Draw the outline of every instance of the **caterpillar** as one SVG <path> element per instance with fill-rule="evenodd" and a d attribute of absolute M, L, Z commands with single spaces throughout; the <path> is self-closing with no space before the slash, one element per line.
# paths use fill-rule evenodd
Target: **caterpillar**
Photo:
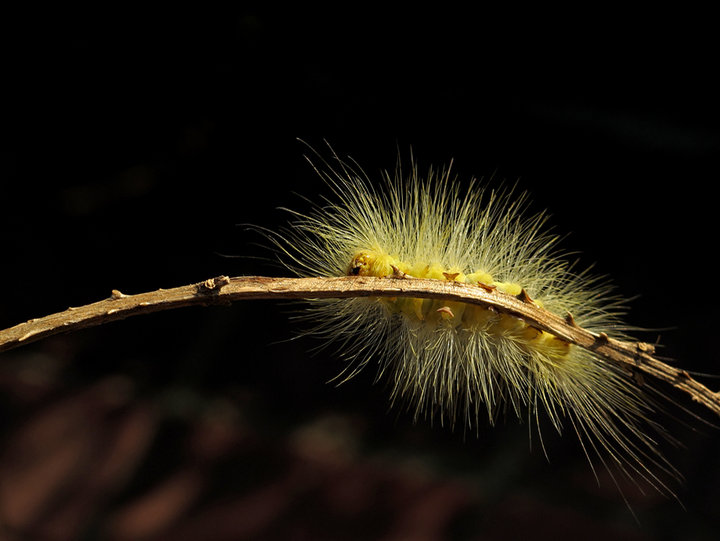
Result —
<path fill-rule="evenodd" d="M 546 417 L 557 432 L 574 431 L 594 471 L 597 460 L 607 468 L 620 488 L 616 474 L 673 494 L 657 473 L 678 474 L 664 457 L 656 441 L 657 434 L 672 439 L 654 417 L 660 407 L 652 387 L 639 385 L 628 373 L 589 350 L 573 345 L 512 315 L 478 305 L 419 298 L 365 297 L 361 298 L 312 300 L 303 318 L 311 322 L 308 333 L 339 345 L 348 363 L 338 379 L 345 381 L 372 362 L 377 363 L 378 376 L 390 380 L 391 403 L 404 403 L 416 418 L 424 417 L 455 428 L 476 429 L 483 422 L 495 423 L 507 411 L 522 419 L 528 417 L 540 430 L 540 420 Z M 399 161 L 394 173 L 383 172 L 375 184 L 356 162 L 340 158 L 331 148 L 329 160 L 316 153 L 307 159 L 329 188 L 331 196 L 304 213 L 290 210 L 290 225 L 270 237 L 282 263 L 301 277 L 365 276 L 419 278 L 460 282 L 518 297 L 560 316 L 570 313 L 576 325 L 611 338 L 627 339 L 630 328 L 622 322 L 627 307 L 608 282 L 576 267 L 558 247 L 561 237 L 550 230 L 546 213 L 529 214 L 530 197 L 512 187 L 491 189 L 475 179 L 462 189 L 450 166 L 421 173 L 412 157 L 407 172 Z"/>

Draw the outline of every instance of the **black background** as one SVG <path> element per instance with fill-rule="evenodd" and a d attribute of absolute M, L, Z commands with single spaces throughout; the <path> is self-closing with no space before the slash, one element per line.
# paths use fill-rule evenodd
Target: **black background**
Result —
<path fill-rule="evenodd" d="M 326 139 L 339 154 L 353 156 L 371 176 L 394 166 L 398 151 L 412 150 L 422 167 L 453 161 L 461 182 L 475 176 L 509 180 L 532 194 L 533 210 L 549 209 L 556 231 L 570 234 L 563 246 L 611 277 L 622 295 L 633 297 L 630 324 L 655 329 L 640 338 L 664 343 L 663 352 L 687 369 L 716 373 L 716 191 L 720 129 L 715 39 L 696 22 L 601 23 L 579 16 L 553 26 L 484 14 L 422 18 L 369 14 L 325 18 L 221 13 L 148 13 L 138 12 L 7 18 L 3 56 L 3 144 L 0 150 L 2 275 L 1 327 L 107 297 L 113 288 L 129 293 L 187 284 L 217 275 L 282 274 L 259 258 L 258 237 L 237 223 L 275 228 L 287 218 L 277 207 L 308 208 L 299 194 L 316 200 L 325 189 L 302 157 L 307 150 L 298 137 L 322 151 Z M 331 351 L 311 355 L 313 340 L 296 336 L 287 305 L 266 302 L 161 313 L 52 339 L 3 355 L 5 447 L 35 412 L 114 375 L 132 387 L 130 400 L 153 403 L 163 421 L 141 466 L 81 530 L 91 537 L 101 521 L 184 461 L 176 446 L 190 420 L 220 402 L 261 435 L 258 449 L 284 450 L 298 429 L 323 418 L 345 419 L 360 442 L 355 464 L 387 457 L 388 470 L 415 459 L 436 479 L 460 483 L 471 502 L 447 527 L 447 538 L 510 539 L 529 530 L 540 539 L 558 534 L 557 524 L 570 524 L 567 535 L 592 532 L 631 538 L 711 538 L 718 525 L 719 435 L 715 429 L 678 434 L 688 449 L 669 453 L 688 479 L 677 492 L 686 509 L 671 499 L 631 497 L 639 526 L 606 480 L 598 490 L 572 437 L 551 441 L 549 465 L 538 448 L 528 452 L 525 426 L 481 427 L 479 439 L 418 423 L 397 407 L 389 410 L 388 391 L 368 372 L 339 388 L 327 384 L 343 362 Z M 331 521 L 322 499 L 304 492 L 255 537 L 274 537 L 301 530 L 309 538 L 371 538 L 389 535 L 395 507 L 378 519 L 372 510 Z M 270 475 L 249 481 L 241 475 L 206 492 L 196 509 L 264 485 Z M 22 370 L 34 370 L 48 381 L 36 394 L 17 391 Z"/>

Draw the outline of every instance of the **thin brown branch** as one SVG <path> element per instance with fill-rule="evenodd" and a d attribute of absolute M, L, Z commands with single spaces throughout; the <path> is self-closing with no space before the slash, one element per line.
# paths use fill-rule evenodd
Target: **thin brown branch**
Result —
<path fill-rule="evenodd" d="M 596 335 L 577 326 L 569 313 L 564 318 L 535 306 L 526 295 L 513 296 L 491 289 L 457 282 L 397 277 L 389 278 L 363 277 L 313 278 L 226 277 L 222 276 L 196 284 L 127 296 L 115 290 L 108 299 L 25 322 L 0 332 L 0 352 L 39 340 L 46 337 L 106 323 L 137 315 L 193 305 L 227 304 L 237 300 L 254 299 L 335 298 L 369 296 L 381 296 L 427 298 L 447 300 L 487 306 L 519 318 L 536 328 L 544 330 L 568 342 L 587 349 L 633 373 L 640 371 L 666 382 L 687 393 L 694 399 L 720 416 L 720 393 L 715 393 L 691 377 L 688 372 L 670 366 L 653 357 L 654 347 L 642 342 L 624 342 L 609 338 L 603 333 Z"/>

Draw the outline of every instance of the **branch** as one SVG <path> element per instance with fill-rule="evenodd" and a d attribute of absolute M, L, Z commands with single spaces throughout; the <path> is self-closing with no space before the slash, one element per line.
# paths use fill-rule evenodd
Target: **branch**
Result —
<path fill-rule="evenodd" d="M 696 401 L 720 416 L 720 393 L 715 393 L 691 377 L 687 371 L 672 367 L 653 357 L 654 346 L 641 342 L 625 342 L 613 339 L 602 333 L 596 335 L 576 325 L 570 314 L 563 318 L 538 307 L 525 295 L 514 296 L 490 289 L 457 282 L 399 277 L 277 278 L 251 276 L 231 278 L 221 276 L 196 284 L 133 295 L 124 295 L 115 289 L 108 299 L 25 322 L 0 332 L 0 352 L 4 351 L 54 335 L 103 324 L 133 316 L 175 308 L 198 305 L 228 304 L 236 300 L 265 299 L 374 297 L 382 296 L 428 298 L 482 305 L 519 318 L 532 326 L 550 333 L 570 343 L 587 349 L 634 374 L 638 370 L 670 384 L 687 393 Z"/>

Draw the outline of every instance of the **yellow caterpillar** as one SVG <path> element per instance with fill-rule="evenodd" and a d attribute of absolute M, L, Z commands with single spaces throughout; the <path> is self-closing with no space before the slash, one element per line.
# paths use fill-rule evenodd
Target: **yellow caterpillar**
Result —
<path fill-rule="evenodd" d="M 656 405 L 626 373 L 587 350 L 568 343 L 513 316 L 475 305 L 427 299 L 386 298 L 315 299 L 306 316 L 312 323 L 312 333 L 341 344 L 343 354 L 350 362 L 344 374 L 347 379 L 369 363 L 377 361 L 381 375 L 392 379 L 392 400 L 408 403 L 416 417 L 424 415 L 445 424 L 475 427 L 484 416 L 492 423 L 507 409 L 537 422 L 543 412 L 557 431 L 570 430 L 577 435 L 592 465 L 595 456 L 608 467 L 636 481 L 643 480 L 661 491 L 668 490 L 655 474 L 658 469 L 675 473 L 659 452 L 649 430 L 664 431 L 651 417 Z M 559 237 L 547 231 L 545 214 L 525 215 L 529 198 L 510 189 L 491 191 L 474 181 L 462 190 L 448 169 L 432 170 L 422 177 L 414 163 L 406 175 L 399 166 L 394 175 L 383 173 L 379 187 L 356 165 L 333 154 L 330 162 L 320 157 L 315 169 L 332 190 L 334 196 L 305 214 L 294 212 L 290 227 L 272 237 L 284 263 L 300 276 L 404 276 L 464 282 L 518 296 L 562 317 L 569 312 L 580 327 L 615 338 L 623 338 L 622 303 L 607 284 L 573 268 L 556 249 Z"/>

